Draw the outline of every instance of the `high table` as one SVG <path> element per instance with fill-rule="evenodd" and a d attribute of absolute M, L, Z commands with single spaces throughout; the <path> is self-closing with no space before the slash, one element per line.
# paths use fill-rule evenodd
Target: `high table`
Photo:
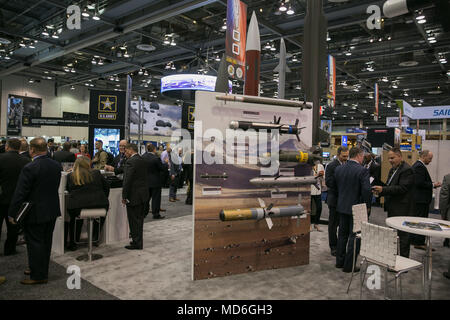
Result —
<path fill-rule="evenodd" d="M 396 217 L 391 217 L 386 219 L 386 223 L 389 227 L 406 232 L 426 236 L 426 253 L 425 258 L 424 269 L 426 285 L 425 284 L 427 299 L 431 299 L 431 291 L 432 269 L 432 256 L 431 237 L 450 238 L 450 230 L 443 231 L 427 230 L 423 229 L 413 228 L 403 225 L 403 222 L 414 222 L 437 223 L 450 224 L 450 222 L 442 220 L 427 218 L 404 216 L 400 216 Z"/>

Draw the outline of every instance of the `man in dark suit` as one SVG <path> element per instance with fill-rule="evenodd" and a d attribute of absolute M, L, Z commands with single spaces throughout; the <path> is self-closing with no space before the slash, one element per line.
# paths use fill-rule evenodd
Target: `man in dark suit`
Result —
<path fill-rule="evenodd" d="M 428 150 L 424 150 L 419 153 L 419 160 L 416 161 L 412 167 L 415 179 L 415 197 L 414 195 L 416 210 L 416 216 L 426 218 L 428 218 L 429 209 L 432 199 L 433 189 L 441 186 L 440 182 L 433 183 L 426 167 L 432 161 L 433 153 Z M 426 250 L 425 241 L 425 236 L 419 235 L 411 235 L 411 243 L 418 249 Z"/>
<path fill-rule="evenodd" d="M 439 202 L 439 208 L 442 219 L 443 220 L 445 220 L 450 221 L 450 174 L 446 174 L 448 175 L 445 175 L 442 183 L 442 187 L 440 191 Z M 444 241 L 444 247 L 450 247 L 450 239 L 447 237 Z"/>
<path fill-rule="evenodd" d="M 148 210 L 149 193 L 147 169 L 147 163 L 138 153 L 138 148 L 136 144 L 128 143 L 125 148 L 125 154 L 127 158 L 124 170 L 124 174 L 122 198 L 122 203 L 127 206 L 127 212 L 132 241 L 126 248 L 132 250 L 141 250 L 143 247 L 143 228 L 144 218 Z"/>
<path fill-rule="evenodd" d="M 21 170 L 30 160 L 24 157 L 20 156 L 18 152 L 22 143 L 17 139 L 11 139 L 6 142 L 5 150 L 6 152 L 0 155 L 0 236 L 2 231 L 3 220 L 5 220 L 7 227 L 7 238 L 4 245 L 4 256 L 15 254 L 16 252 L 16 245 L 18 238 L 18 233 L 17 226 L 9 222 L 8 213 L 10 205 L 17 183 Z"/>
<path fill-rule="evenodd" d="M 70 151 L 71 146 L 70 142 L 65 142 L 63 145 L 63 150 L 54 152 L 53 157 L 54 160 L 60 162 L 58 163 L 69 162 L 75 162 L 75 154 L 71 152 Z"/>
<path fill-rule="evenodd" d="M 176 197 L 177 195 L 177 191 L 179 182 L 177 181 L 181 178 L 182 168 L 182 160 L 178 153 L 172 152 L 170 152 L 169 161 L 170 178 L 169 193 L 169 201 L 172 202 L 178 201 L 180 200 Z"/>
<path fill-rule="evenodd" d="M 414 174 L 412 169 L 402 158 L 402 154 L 399 148 L 394 148 L 388 152 L 388 158 L 392 167 L 389 172 L 387 182 L 384 186 L 376 186 L 372 187 L 374 193 L 385 197 L 385 203 L 384 207 L 388 217 L 399 216 L 411 216 L 414 212 Z M 400 244 L 400 255 L 408 258 L 410 251 L 410 242 L 409 233 L 398 231 L 398 233 Z"/>
<path fill-rule="evenodd" d="M 49 138 L 47 142 L 47 153 L 48 157 L 53 158 L 54 152 L 57 151 L 57 147 L 54 144 L 54 140 L 53 138 Z"/>
<path fill-rule="evenodd" d="M 19 155 L 20 155 L 27 158 L 27 159 L 31 160 L 31 157 L 29 153 L 29 146 L 27 140 L 25 138 L 21 138 L 23 139 L 20 139 L 21 145 L 19 151 Z"/>
<path fill-rule="evenodd" d="M 338 148 L 336 158 L 330 163 L 326 166 L 325 177 L 325 181 L 327 188 L 327 199 L 326 201 L 329 209 L 328 232 L 329 244 L 331 252 L 331 255 L 336 256 L 337 242 L 337 230 L 339 223 L 339 218 L 336 210 L 337 202 L 337 188 L 335 178 L 335 171 L 337 167 L 347 162 L 349 153 L 348 148 L 342 146 Z"/>
<path fill-rule="evenodd" d="M 163 165 L 160 159 L 156 154 L 156 148 L 153 144 L 149 143 L 147 146 L 147 152 L 141 157 L 146 160 L 148 164 L 148 177 L 149 191 L 149 195 L 151 202 L 152 214 L 154 219 L 162 219 L 165 217 L 160 215 L 161 196 L 162 180 L 162 176 L 164 169 Z"/>
<path fill-rule="evenodd" d="M 114 166 L 110 166 L 106 165 L 105 168 L 108 171 L 114 171 L 115 175 L 123 174 L 125 165 L 127 159 L 125 155 L 125 148 L 127 144 L 127 140 L 121 140 L 119 143 L 119 153 L 115 158 L 114 156 L 113 165 Z M 111 167 L 112 167 L 113 170 L 111 170 Z"/>
<path fill-rule="evenodd" d="M 27 244 L 28 257 L 28 261 L 30 269 L 30 278 L 20 282 L 23 284 L 36 284 L 47 283 L 50 257 L 51 252 L 53 231 L 57 217 L 61 215 L 58 192 L 61 176 L 62 167 L 59 163 L 51 159 L 47 155 L 47 147 L 45 139 L 41 138 L 34 138 L 30 143 L 30 151 L 33 161 L 25 166 L 22 170 L 12 199 L 9 211 L 10 222 L 14 222 L 21 206 L 25 202 L 31 202 L 32 206 L 30 211 L 24 222 L 24 231 Z"/>
<path fill-rule="evenodd" d="M 335 176 L 338 194 L 337 209 L 340 218 L 336 262 L 336 268 L 343 268 L 343 272 L 352 272 L 353 264 L 354 243 L 355 233 L 353 233 L 353 215 L 352 206 L 358 204 L 365 203 L 370 211 L 371 199 L 372 195 L 369 177 L 369 171 L 362 166 L 364 155 L 364 151 L 357 147 L 353 147 L 349 153 L 350 160 L 344 165 L 338 167 L 335 171 Z M 357 240 L 354 260 L 356 260 L 359 250 L 360 244 Z M 359 268 L 355 268 L 355 272 L 359 272 Z"/>

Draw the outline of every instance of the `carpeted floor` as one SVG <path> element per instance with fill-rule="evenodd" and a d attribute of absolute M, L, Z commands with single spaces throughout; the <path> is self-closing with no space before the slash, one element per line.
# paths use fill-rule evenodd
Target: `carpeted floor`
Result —
<path fill-rule="evenodd" d="M 52 259 L 62 266 L 51 263 L 51 275 L 49 285 L 26 288 L 17 283 L 23 277 L 21 272 L 25 265 L 26 256 L 24 247 L 19 248 L 20 253 L 13 257 L 0 257 L 1 268 L 0 273 L 6 274 L 8 282 L 0 286 L 0 299 L 110 299 L 116 297 L 120 299 L 233 299 L 359 299 L 359 275 L 355 276 L 350 293 L 345 293 L 351 276 L 335 268 L 335 258 L 329 254 L 327 230 L 326 224 L 321 226 L 322 232 L 311 232 L 310 264 L 305 266 L 265 271 L 199 281 L 191 281 L 192 247 L 192 207 L 184 204 L 185 196 L 180 194 L 180 202 L 170 203 L 167 196 L 163 196 L 163 208 L 167 209 L 164 220 L 152 220 L 150 214 L 144 226 L 144 251 L 130 251 L 123 248 L 127 243 L 122 243 L 111 246 L 101 246 L 95 250 L 104 255 L 103 259 L 90 263 L 80 262 L 75 259 L 84 248 Z M 433 239 L 433 246 L 437 249 L 433 254 L 433 299 L 450 299 L 450 281 L 442 276 L 442 272 L 446 271 L 450 258 L 450 249 L 442 247 L 442 240 Z M 402 277 L 404 299 L 421 299 L 420 271 L 412 271 Z M 65 267 L 75 264 L 80 267 L 83 280 L 81 290 L 68 290 L 65 283 L 68 276 L 65 272 Z M 385 214 L 380 208 L 374 208 L 370 221 L 384 226 Z M 364 299 L 383 299 L 383 279 L 381 290 L 365 290 Z M 424 252 L 411 248 L 411 258 L 420 260 Z M 322 220 L 327 220 L 327 208 L 325 204 Z"/>

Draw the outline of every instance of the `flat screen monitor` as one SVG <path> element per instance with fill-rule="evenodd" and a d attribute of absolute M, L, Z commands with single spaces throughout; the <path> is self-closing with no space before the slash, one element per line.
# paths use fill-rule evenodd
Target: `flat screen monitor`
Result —
<path fill-rule="evenodd" d="M 95 148 L 95 142 L 99 140 L 103 141 L 103 150 L 104 150 L 116 156 L 119 154 L 120 131 L 120 129 L 98 128 L 94 128 L 94 155 L 95 155 L 97 151 Z"/>
<path fill-rule="evenodd" d="M 322 157 L 326 159 L 328 159 L 330 156 L 330 152 L 323 152 Z"/>

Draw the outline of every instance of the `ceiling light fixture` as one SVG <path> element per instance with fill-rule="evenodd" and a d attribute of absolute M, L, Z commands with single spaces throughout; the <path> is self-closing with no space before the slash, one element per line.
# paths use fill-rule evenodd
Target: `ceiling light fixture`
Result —
<path fill-rule="evenodd" d="M 426 19 L 421 19 L 420 21 L 419 19 L 417 23 L 419 24 L 423 24 L 426 23 Z"/>
<path fill-rule="evenodd" d="M 85 8 L 82 13 L 82 16 L 85 17 L 89 17 L 90 15 L 88 11 L 85 9 L 87 8 Z"/>
<path fill-rule="evenodd" d="M 295 12 L 292 8 L 291 4 L 290 6 L 289 4 L 289 8 L 286 13 L 289 15 L 293 15 Z"/>
<path fill-rule="evenodd" d="M 287 8 L 284 1 L 282 1 L 280 7 L 279 6 L 279 11 L 283 12 L 287 11 Z"/>

